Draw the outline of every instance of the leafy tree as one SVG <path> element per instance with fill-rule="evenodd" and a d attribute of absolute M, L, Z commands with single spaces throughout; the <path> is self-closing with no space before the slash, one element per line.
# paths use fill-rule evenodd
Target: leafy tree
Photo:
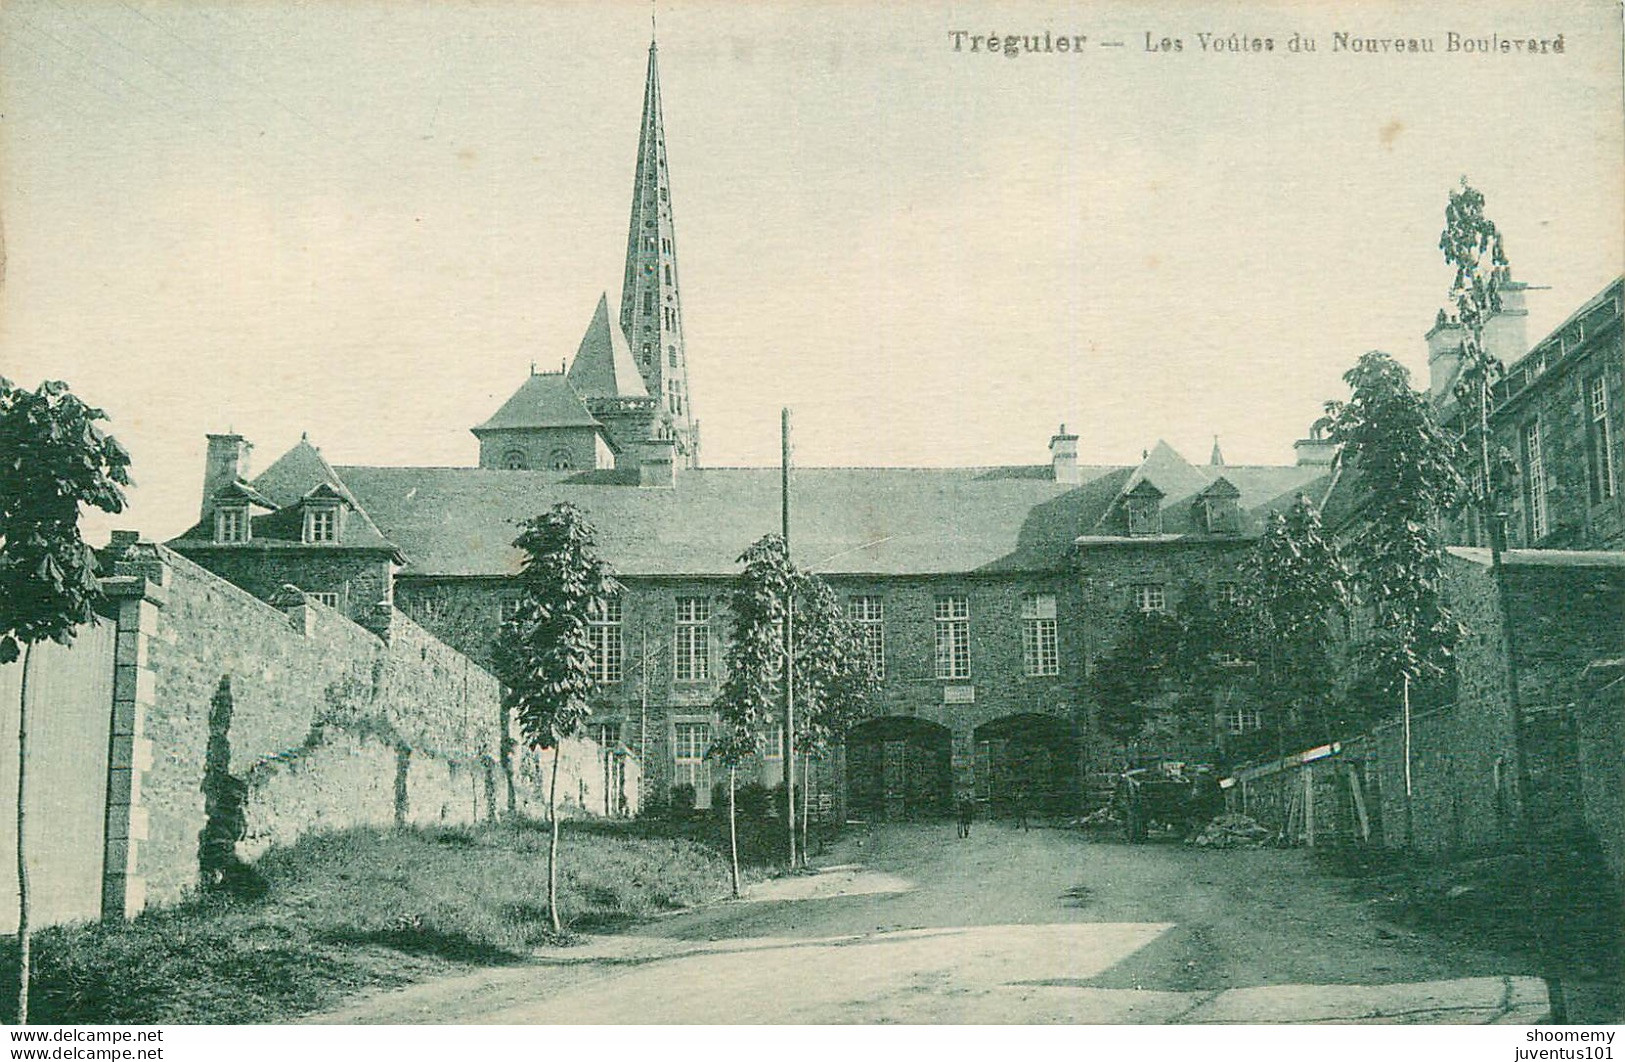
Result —
<path fill-rule="evenodd" d="M 1361 646 L 1367 687 L 1400 697 L 1406 737 L 1406 814 L 1410 813 L 1409 730 L 1413 692 L 1445 677 L 1448 661 L 1461 627 L 1441 600 L 1445 550 L 1444 518 L 1463 500 L 1464 487 L 1459 470 L 1465 452 L 1462 442 L 1437 424 L 1429 399 L 1411 387 L 1408 371 L 1383 352 L 1368 352 L 1344 378 L 1353 392 L 1348 402 L 1329 404 L 1331 438 L 1344 446 L 1344 458 L 1360 475 L 1362 503 L 1349 546 L 1361 603 L 1370 613 L 1371 634 Z"/>
<path fill-rule="evenodd" d="M 740 761 L 756 750 L 772 731 L 783 692 L 784 626 L 796 576 L 782 537 L 772 533 L 755 542 L 737 559 L 744 567 L 735 580 L 730 600 L 731 637 L 726 657 L 727 673 L 714 708 L 726 727 L 722 758 L 730 767 L 730 819 L 731 823 L 735 772 Z M 793 866 L 794 851 L 789 855 Z"/>
<path fill-rule="evenodd" d="M 1228 599 L 1214 599 L 1201 583 L 1191 582 L 1184 585 L 1171 612 L 1130 610 L 1123 633 L 1110 653 L 1096 666 L 1091 682 L 1097 725 L 1108 735 L 1128 746 L 1151 740 L 1206 747 L 1211 744 L 1216 691 L 1237 685 L 1244 674 L 1232 665 L 1248 648 L 1241 613 Z"/>
<path fill-rule="evenodd" d="M 19 972 L 17 1021 L 27 1023 L 30 973 L 30 897 L 25 844 L 29 666 L 35 644 L 46 639 L 69 645 L 78 626 L 92 620 L 101 593 L 92 553 L 80 534 L 79 519 L 83 505 L 116 514 L 124 508 L 130 458 L 121 445 L 98 427 L 106 414 L 75 397 L 64 382 L 51 381 L 31 393 L 0 377 L 0 665 L 22 660 L 17 748 L 16 843 L 19 915 L 18 934 Z"/>
<path fill-rule="evenodd" d="M 1497 226 L 1484 214 L 1485 198 L 1463 178 L 1460 189 L 1450 193 L 1439 246 L 1447 263 L 1455 269 L 1450 295 L 1463 331 L 1462 372 L 1455 392 L 1462 408 L 1472 411 L 1474 426 L 1465 434 L 1476 453 L 1475 496 L 1469 500 L 1479 509 L 1489 531 L 1492 548 L 1498 555 L 1501 545 L 1498 486 L 1506 456 L 1497 454 L 1493 463 L 1488 418 L 1492 388 L 1504 373 L 1504 367 L 1485 346 L 1484 331 L 1489 319 L 1502 309 L 1501 286 L 1510 279 L 1509 266 Z"/>
<path fill-rule="evenodd" d="M 801 861 L 805 865 L 808 857 L 807 837 L 810 788 L 806 783 L 813 757 L 824 755 L 841 741 L 851 726 L 868 714 L 875 687 L 868 656 L 857 631 L 843 613 L 836 594 L 826 581 L 811 573 L 795 573 L 795 662 L 796 700 L 800 724 L 797 745 L 803 756 Z"/>
<path fill-rule="evenodd" d="M 1177 701 L 1180 684 L 1176 669 L 1184 654 L 1185 628 L 1177 615 L 1160 611 L 1134 610 L 1128 614 L 1123 631 L 1112 650 L 1100 660 L 1091 677 L 1091 690 L 1096 706 L 1095 724 L 1104 734 L 1129 747 L 1167 731 L 1170 703 Z"/>
<path fill-rule="evenodd" d="M 742 757 L 741 742 L 755 748 L 774 730 L 784 689 L 784 625 L 788 614 L 791 620 L 792 671 L 798 724 L 795 734 L 786 734 L 787 753 L 809 758 L 840 740 L 853 721 L 865 713 L 873 690 L 867 657 L 854 629 L 842 614 L 837 596 L 823 579 L 799 569 L 790 561 L 782 536 L 769 533 L 750 547 L 738 558 L 743 566 L 731 595 L 732 637 L 727 656 L 727 675 L 715 706 L 729 733 L 721 759 L 735 767 Z M 792 867 L 799 860 L 793 841 L 789 856 Z M 787 774 L 794 760 L 786 759 Z M 788 816 L 793 829 L 794 808 Z"/>
<path fill-rule="evenodd" d="M 559 503 L 547 512 L 525 522 L 513 545 L 525 554 L 519 581 L 521 593 L 514 611 L 499 634 L 494 654 L 497 677 L 505 684 L 504 706 L 516 712 L 522 738 L 534 748 L 554 750 L 548 800 L 550 825 L 548 904 L 555 933 L 563 933 L 557 897 L 557 866 L 559 839 L 557 787 L 561 741 L 577 734 L 591 713 L 590 699 L 597 689 L 589 624 L 597 609 L 620 590 L 610 566 L 597 553 L 595 532 L 582 511 L 568 503 Z"/>
<path fill-rule="evenodd" d="M 1242 597 L 1251 636 L 1250 655 L 1257 665 L 1256 695 L 1269 710 L 1278 739 L 1325 739 L 1334 722 L 1326 714 L 1331 688 L 1332 652 L 1338 619 L 1348 605 L 1348 573 L 1332 542 L 1324 535 L 1319 512 L 1307 496 L 1300 494 L 1287 513 L 1274 512 L 1243 565 Z"/>

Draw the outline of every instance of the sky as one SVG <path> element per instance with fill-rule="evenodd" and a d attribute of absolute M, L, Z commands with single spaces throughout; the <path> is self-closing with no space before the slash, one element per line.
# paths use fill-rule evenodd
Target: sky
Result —
<path fill-rule="evenodd" d="M 1201 461 L 1217 436 L 1230 463 L 1283 463 L 1362 351 L 1388 349 L 1426 380 L 1424 337 L 1452 276 L 1436 248 L 1448 191 L 1465 175 L 1484 193 L 1519 278 L 1531 282 L 1529 339 L 1539 339 L 1625 268 L 1625 142 L 1617 3 L 1294 4 L 733 3 L 665 1 L 657 10 L 660 68 L 693 404 L 708 466 L 775 463 L 780 406 L 792 406 L 797 462 L 813 466 L 1042 464 L 1058 423 L 1078 432 L 1083 463 L 1131 463 L 1160 438 Z M 602 291 L 618 304 L 651 16 L 647 3 L 10 0 L 0 10 L 0 213 L 6 257 L 0 304 L 0 374 L 26 386 L 61 378 L 104 410 L 135 460 L 130 510 L 89 524 L 169 538 L 196 519 L 206 433 L 233 430 L 252 440 L 259 469 L 307 434 L 334 464 L 474 465 L 472 427 L 490 415 L 535 366 L 550 370 L 572 355 Z M 1081 54 L 973 54 L 969 35 L 1087 36 Z M 1564 40 L 1563 54 L 1449 53 L 1447 34 Z M 1335 34 L 1433 39 L 1432 55 L 1335 51 Z M 1198 35 L 1271 38 L 1273 52 L 1208 51 Z M 1316 39 L 1315 53 L 1289 51 L 1293 33 Z"/>

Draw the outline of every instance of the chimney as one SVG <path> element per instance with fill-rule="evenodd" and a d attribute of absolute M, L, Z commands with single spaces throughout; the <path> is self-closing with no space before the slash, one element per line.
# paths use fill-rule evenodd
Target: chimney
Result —
<path fill-rule="evenodd" d="M 1336 453 L 1336 445 L 1331 441 L 1324 438 L 1322 428 L 1318 424 L 1311 429 L 1310 437 L 1297 440 L 1293 446 L 1297 465 L 1301 467 L 1331 467 Z"/>
<path fill-rule="evenodd" d="M 1440 309 L 1432 328 L 1425 335 L 1428 350 L 1429 396 L 1434 405 L 1441 405 L 1448 400 L 1461 369 L 1463 329 L 1457 320 Z"/>
<path fill-rule="evenodd" d="M 207 521 L 213 514 L 215 495 L 223 488 L 240 479 L 246 479 L 249 471 L 248 457 L 253 447 L 241 435 L 229 434 L 207 434 L 207 451 L 200 514 L 200 519 Z"/>
<path fill-rule="evenodd" d="M 1499 286 L 1502 308 L 1486 321 L 1484 331 L 1485 346 L 1490 355 L 1508 366 L 1519 360 L 1530 350 L 1527 335 L 1527 292 L 1529 285 L 1523 282 L 1511 280 L 1509 275 L 1503 274 Z"/>
<path fill-rule="evenodd" d="M 1078 450 L 1078 435 L 1069 433 L 1064 422 L 1048 443 L 1052 459 L 1052 474 L 1055 482 L 1074 486 L 1081 481 L 1077 462 Z"/>
<path fill-rule="evenodd" d="M 638 467 L 640 487 L 651 488 L 663 487 L 668 488 L 675 486 L 675 440 L 670 437 L 649 440 L 645 445 L 644 456 Z"/>

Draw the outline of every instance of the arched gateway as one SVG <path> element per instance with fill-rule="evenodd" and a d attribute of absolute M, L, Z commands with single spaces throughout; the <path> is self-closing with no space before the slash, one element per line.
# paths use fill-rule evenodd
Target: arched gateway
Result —
<path fill-rule="evenodd" d="M 846 776 L 848 813 L 854 816 L 889 821 L 945 815 L 952 809 L 951 735 L 949 728 L 922 719 L 907 717 L 881 717 L 855 727 L 846 736 Z"/>
<path fill-rule="evenodd" d="M 1008 715 L 977 726 L 973 734 L 975 753 L 974 775 L 977 801 L 994 816 L 1012 815 L 1024 809 L 1028 814 L 1057 815 L 1076 813 L 1078 800 L 1078 739 L 1074 723 L 1061 717 L 1032 713 Z"/>

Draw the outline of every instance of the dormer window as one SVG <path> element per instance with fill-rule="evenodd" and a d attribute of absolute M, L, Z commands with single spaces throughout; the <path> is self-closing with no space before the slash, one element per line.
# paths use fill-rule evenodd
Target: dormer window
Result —
<path fill-rule="evenodd" d="M 1160 499 L 1152 497 L 1132 497 L 1125 500 L 1129 535 L 1149 535 L 1161 533 L 1162 528 Z"/>
<path fill-rule="evenodd" d="M 1148 480 L 1142 480 L 1124 496 L 1122 504 L 1125 517 L 1127 534 L 1135 536 L 1160 534 L 1163 529 L 1162 512 L 1163 492 Z"/>
<path fill-rule="evenodd" d="M 214 540 L 219 543 L 237 543 L 249 541 L 250 536 L 250 524 L 247 506 L 220 507 L 215 514 Z"/>
<path fill-rule="evenodd" d="M 1205 530 L 1210 534 L 1232 534 L 1238 530 L 1238 507 L 1235 499 L 1222 497 L 1205 497 L 1200 504 Z"/>
<path fill-rule="evenodd" d="M 525 470 L 528 465 L 528 460 L 524 451 L 516 450 L 510 450 L 503 457 L 503 467 L 508 470 Z"/>
<path fill-rule="evenodd" d="M 328 506 L 312 507 L 306 509 L 305 513 L 303 541 L 309 544 L 331 544 L 338 542 L 338 507 Z"/>

